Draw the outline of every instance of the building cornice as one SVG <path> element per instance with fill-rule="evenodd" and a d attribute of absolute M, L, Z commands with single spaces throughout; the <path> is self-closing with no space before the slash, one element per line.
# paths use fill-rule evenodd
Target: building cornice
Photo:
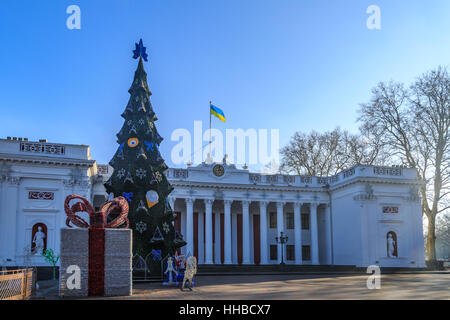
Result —
<path fill-rule="evenodd" d="M 295 192 L 299 191 L 310 192 L 325 192 L 327 188 L 315 187 L 279 186 L 265 185 L 243 184 L 220 182 L 215 183 L 213 182 L 207 182 L 185 181 L 179 181 L 181 180 L 173 181 L 169 180 L 170 184 L 175 187 L 195 188 L 210 189 L 225 189 L 229 190 L 233 189 L 240 190 L 247 190 L 270 191 L 290 191 Z"/>
<path fill-rule="evenodd" d="M 86 160 L 69 158 L 51 157 L 44 156 L 38 155 L 21 155 L 15 154 L 13 155 L 0 153 L 0 161 L 11 162 L 9 163 L 34 164 L 45 164 L 52 165 L 71 166 L 93 167 L 95 163 L 95 160 Z"/>
<path fill-rule="evenodd" d="M 269 185 L 244 184 L 220 182 L 215 183 L 213 182 L 204 182 L 180 180 L 169 180 L 170 184 L 175 187 L 194 188 L 209 189 L 240 190 L 271 191 L 275 192 L 280 191 L 287 192 L 320 192 L 335 191 L 346 187 L 350 185 L 361 183 L 387 184 L 396 185 L 401 185 L 420 186 L 424 183 L 418 180 L 404 179 L 374 178 L 368 177 L 354 177 L 354 178 L 329 188 L 313 186 L 291 186 Z"/>

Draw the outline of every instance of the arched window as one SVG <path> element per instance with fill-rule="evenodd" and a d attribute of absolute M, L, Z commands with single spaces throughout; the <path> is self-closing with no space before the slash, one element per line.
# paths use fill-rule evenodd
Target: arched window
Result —
<path fill-rule="evenodd" d="M 32 227 L 31 248 L 31 252 L 34 253 L 36 248 L 36 243 L 39 247 L 42 242 L 42 253 L 43 251 L 44 253 L 47 248 L 47 226 L 43 223 L 37 223 Z M 36 235 L 38 232 L 42 232 L 37 235 L 36 237 Z"/>

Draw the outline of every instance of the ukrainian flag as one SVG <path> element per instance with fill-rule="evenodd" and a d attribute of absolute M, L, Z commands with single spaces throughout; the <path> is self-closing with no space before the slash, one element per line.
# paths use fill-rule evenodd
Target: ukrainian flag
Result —
<path fill-rule="evenodd" d="M 218 118 L 223 122 L 225 122 L 225 116 L 222 110 L 219 108 L 211 104 L 210 107 L 210 113 Z"/>

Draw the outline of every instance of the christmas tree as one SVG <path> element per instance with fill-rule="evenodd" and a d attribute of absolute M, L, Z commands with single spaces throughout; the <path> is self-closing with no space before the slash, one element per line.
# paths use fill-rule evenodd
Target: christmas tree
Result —
<path fill-rule="evenodd" d="M 105 184 L 107 192 L 113 197 L 124 196 L 129 202 L 130 209 L 129 214 L 130 226 L 133 230 L 133 254 L 145 257 L 151 253 L 156 264 L 167 255 L 174 255 L 176 249 L 186 244 L 175 229 L 172 223 L 176 217 L 169 204 L 167 197 L 173 189 L 169 183 L 164 173 L 168 168 L 160 154 L 159 147 L 163 138 L 159 135 L 154 123 L 157 119 L 150 101 L 151 92 L 147 83 L 147 75 L 144 69 L 143 60 L 148 61 L 141 39 L 135 48 L 133 58 L 140 58 L 129 93 L 130 97 L 125 110 L 121 116 L 125 119 L 123 126 L 117 135 L 119 147 L 109 164 L 114 168 L 114 172 Z"/>

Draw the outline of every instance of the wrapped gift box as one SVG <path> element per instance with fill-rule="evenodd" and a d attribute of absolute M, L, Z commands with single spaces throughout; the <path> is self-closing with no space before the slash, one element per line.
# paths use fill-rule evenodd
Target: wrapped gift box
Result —
<path fill-rule="evenodd" d="M 83 296 L 127 296 L 132 294 L 132 229 L 120 229 L 108 228 L 102 229 L 80 228 L 63 228 L 61 232 L 60 265 L 60 296 L 68 297 Z M 80 288 L 69 289 L 67 285 L 73 273 L 67 273 L 67 268 L 72 265 L 77 265 L 80 269 Z"/>

